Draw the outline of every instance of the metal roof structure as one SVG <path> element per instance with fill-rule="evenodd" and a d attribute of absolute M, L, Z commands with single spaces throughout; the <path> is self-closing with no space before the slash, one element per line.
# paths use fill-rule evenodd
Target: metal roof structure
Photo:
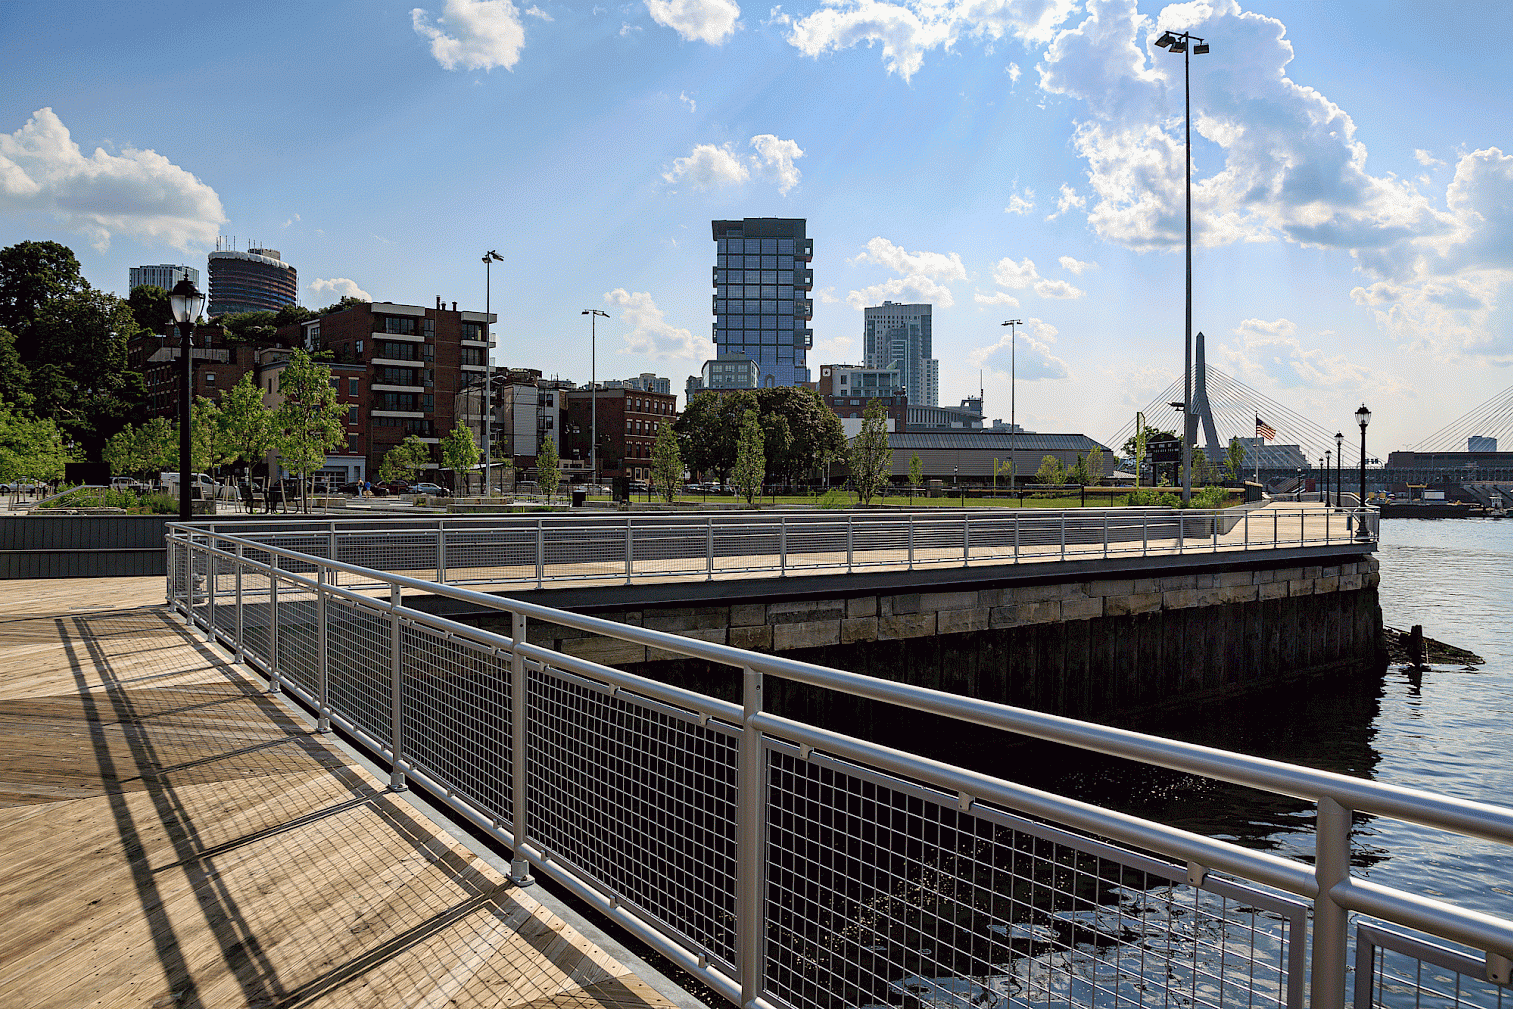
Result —
<path fill-rule="evenodd" d="M 955 431 L 941 430 L 890 433 L 889 445 L 892 450 L 971 450 L 1008 452 L 1057 451 L 1086 452 L 1096 447 L 1106 453 L 1111 452 L 1108 447 L 1082 434 L 1011 433 L 964 429 Z"/>

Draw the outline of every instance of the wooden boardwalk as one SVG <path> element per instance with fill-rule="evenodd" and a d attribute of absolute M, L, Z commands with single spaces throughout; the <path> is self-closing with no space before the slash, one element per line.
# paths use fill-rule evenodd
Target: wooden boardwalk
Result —
<path fill-rule="evenodd" d="M 402 1007 L 504 1006 L 659 1009 L 673 1004 L 390 792 L 165 612 L 162 578 L 0 581 L 0 1006 L 13 1007 Z"/>

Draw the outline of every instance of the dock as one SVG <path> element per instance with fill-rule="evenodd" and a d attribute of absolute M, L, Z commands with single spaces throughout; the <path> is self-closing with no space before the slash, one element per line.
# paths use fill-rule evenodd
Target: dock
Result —
<path fill-rule="evenodd" d="M 485 1006 L 671 1009 L 666 981 L 635 973 L 553 909 L 557 903 L 538 889 L 516 887 L 486 858 L 431 820 L 219 651 L 188 631 L 164 606 L 162 577 L 0 581 L 0 972 L 0 1005 L 40 1007 L 436 1007 Z"/>

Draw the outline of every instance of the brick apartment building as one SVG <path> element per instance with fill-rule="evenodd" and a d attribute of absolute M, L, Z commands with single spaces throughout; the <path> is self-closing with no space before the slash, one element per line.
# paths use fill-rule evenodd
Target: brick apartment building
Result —
<path fill-rule="evenodd" d="M 649 479 L 651 471 L 652 448 L 661 423 L 672 423 L 677 419 L 676 394 L 617 388 L 597 390 L 597 426 L 600 480 L 608 480 L 621 476 L 639 480 Z M 589 389 L 578 389 L 562 393 L 565 407 L 561 431 L 561 454 L 565 463 L 575 463 L 586 472 L 590 457 L 589 448 L 595 397 Z"/>
<path fill-rule="evenodd" d="M 366 400 L 367 368 L 360 363 L 326 363 L 331 372 L 331 385 L 337 399 L 346 409 L 345 445 L 327 455 L 325 464 L 315 475 L 318 480 L 324 480 L 336 485 L 375 478 L 376 471 L 370 473 L 367 463 L 368 439 L 361 411 Z M 281 376 L 288 363 L 292 352 L 282 348 L 265 348 L 258 352 L 257 382 L 263 393 L 263 405 L 271 411 L 282 403 Z"/>
<path fill-rule="evenodd" d="M 256 350 L 251 345 L 227 341 L 223 329 L 217 325 L 197 325 L 194 331 L 192 353 L 191 397 L 205 397 L 215 403 L 246 374 L 256 369 Z M 178 418 L 181 347 L 180 336 L 175 330 L 172 335 L 142 334 L 129 341 L 127 347 L 128 366 L 142 375 L 147 397 L 147 416 Z"/>
<path fill-rule="evenodd" d="M 886 409 L 888 419 L 887 428 L 890 433 L 904 432 L 908 425 L 908 398 L 897 370 L 832 364 L 821 366 L 815 387 L 826 404 L 841 420 L 844 432 L 849 439 L 859 433 L 866 408 L 870 399 L 879 399 Z"/>
<path fill-rule="evenodd" d="M 343 383 L 342 400 L 355 410 L 355 421 L 349 423 L 349 445 L 354 433 L 361 437 L 368 478 L 377 473 L 385 454 L 412 433 L 434 447 L 453 427 L 458 417 L 458 392 L 485 377 L 487 348 L 485 324 L 494 320 L 483 312 L 459 311 L 454 301 L 449 310 L 439 297 L 434 307 L 379 302 L 357 304 L 322 317 L 279 329 L 279 338 L 311 350 L 329 350 L 333 356 L 332 374 Z M 433 460 L 440 461 L 439 448 L 432 448 Z"/>

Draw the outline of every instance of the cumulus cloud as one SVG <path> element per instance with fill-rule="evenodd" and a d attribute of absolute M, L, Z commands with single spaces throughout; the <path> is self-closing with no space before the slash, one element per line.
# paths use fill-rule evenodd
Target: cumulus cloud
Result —
<path fill-rule="evenodd" d="M 1013 370 L 1017 380 L 1028 381 L 1065 379 L 1070 377 L 1070 370 L 1064 361 L 1051 352 L 1051 346 L 1055 343 L 1058 332 L 1056 327 L 1037 318 L 1028 318 L 1024 327 L 1015 327 L 1005 331 L 997 342 L 989 346 L 977 348 L 969 353 L 968 360 L 973 367 L 989 369 L 1006 376 Z"/>
<path fill-rule="evenodd" d="M 696 111 L 696 103 L 695 99 L 687 95 L 686 92 L 680 92 L 679 100 L 687 104 L 691 113 Z"/>
<path fill-rule="evenodd" d="M 1022 197 L 1019 192 L 1011 193 L 1009 203 L 1005 208 L 1005 213 L 1024 215 L 1034 209 L 1034 191 L 1030 189 L 1024 189 Z"/>
<path fill-rule="evenodd" d="M 98 147 L 87 157 L 50 107 L 35 111 L 26 124 L 14 133 L 0 135 L 0 209 L 42 212 L 87 236 L 96 249 L 104 251 L 116 235 L 168 244 L 180 250 L 212 242 L 226 219 L 220 199 L 212 188 L 156 152 L 128 147 L 114 155 Z"/>
<path fill-rule="evenodd" d="M 958 253 L 909 252 L 879 236 L 869 240 L 865 250 L 849 261 L 853 264 L 874 263 L 902 275 L 849 293 L 846 300 L 857 310 L 910 293 L 921 302 L 931 302 L 945 309 L 954 305 L 954 297 L 948 283 L 966 279 L 966 270 Z"/>
<path fill-rule="evenodd" d="M 554 20 L 547 12 L 536 6 L 532 6 L 524 11 L 526 15 L 534 17 L 544 21 L 550 22 Z"/>
<path fill-rule="evenodd" d="M 1005 72 L 1009 75 L 1012 83 L 1016 83 L 1022 75 L 1022 70 L 1018 64 L 1012 62 L 1008 64 Z"/>
<path fill-rule="evenodd" d="M 627 37 L 634 32 L 640 32 L 645 30 L 641 25 L 632 25 L 628 23 L 623 23 L 618 33 L 622 37 Z"/>
<path fill-rule="evenodd" d="M 1050 299 L 1074 299 L 1082 297 L 1084 292 L 1064 280 L 1050 280 L 1040 275 L 1033 261 L 1027 258 L 1018 263 L 1007 257 L 994 264 L 993 274 L 995 282 L 1002 287 L 1013 289 L 1032 289 L 1037 296 Z"/>
<path fill-rule="evenodd" d="M 1414 154 L 1415 160 L 1421 165 L 1426 167 L 1445 166 L 1445 162 L 1434 157 L 1429 151 L 1422 149 L 1415 149 Z"/>
<path fill-rule="evenodd" d="M 1062 268 L 1079 276 L 1081 276 L 1085 271 L 1100 268 L 1096 262 L 1086 261 L 1079 261 L 1070 256 L 1061 256 L 1058 261 Z"/>
<path fill-rule="evenodd" d="M 293 213 L 290 218 L 285 221 L 281 227 L 285 229 L 298 222 L 302 219 L 298 213 Z"/>
<path fill-rule="evenodd" d="M 719 46 L 736 31 L 741 8 L 732 0 L 646 0 L 646 6 L 653 21 L 676 31 L 686 41 L 702 41 Z"/>
<path fill-rule="evenodd" d="M 828 0 L 818 11 L 791 23 L 787 41 L 806 55 L 816 57 L 827 51 L 846 49 L 860 44 L 881 46 L 883 63 L 888 73 L 897 73 L 906 80 L 920 70 L 926 53 L 935 49 L 950 50 L 960 39 L 969 38 L 991 43 L 1005 37 L 1044 43 L 1077 5 L 1075 0 L 905 0 L 899 3 L 876 0 Z"/>
<path fill-rule="evenodd" d="M 309 284 L 310 289 L 318 293 L 329 292 L 329 296 L 338 300 L 344 297 L 351 297 L 370 302 L 373 300 L 371 295 L 357 285 L 355 281 L 345 278 L 333 278 L 329 279 L 316 279 Z"/>
<path fill-rule="evenodd" d="M 1020 303 L 1016 297 L 1002 291 L 988 294 L 978 291 L 974 293 L 974 302 L 985 305 L 1006 305 L 1012 307 L 1018 307 Z"/>
<path fill-rule="evenodd" d="M 748 144 L 757 152 L 741 158 L 728 143 L 724 145 L 702 144 L 695 147 L 689 157 L 675 159 L 671 168 L 663 174 L 664 181 L 675 184 L 684 180 L 697 189 L 708 189 L 741 184 L 755 176 L 776 180 L 780 194 L 785 195 L 800 182 L 801 173 L 793 163 L 804 154 L 795 141 L 783 140 L 771 134 L 753 136 Z"/>
<path fill-rule="evenodd" d="M 518 62 L 525 40 L 518 10 L 510 0 L 445 0 L 441 16 L 435 16 L 420 7 L 411 11 L 413 29 L 416 33 L 430 40 L 431 55 L 447 70 L 490 70 L 495 67 L 510 69 Z"/>
<path fill-rule="evenodd" d="M 1330 355 L 1320 348 L 1306 346 L 1296 334 L 1297 326 L 1286 318 L 1268 321 L 1253 318 L 1244 320 L 1234 331 L 1237 339 L 1233 344 L 1217 348 L 1217 357 L 1250 384 L 1262 387 L 1349 391 L 1370 390 L 1374 393 L 1392 394 L 1405 391 L 1407 387 L 1393 376 L 1373 369 L 1362 362 L 1358 355 Z"/>
<path fill-rule="evenodd" d="M 1059 194 L 1057 202 L 1057 210 L 1046 217 L 1047 221 L 1052 220 L 1073 208 L 1082 209 L 1086 204 L 1085 198 L 1080 195 L 1068 184 L 1062 183 L 1059 188 Z"/>
<path fill-rule="evenodd" d="M 658 308 L 648 292 L 629 292 L 621 287 L 603 295 L 605 303 L 620 310 L 620 318 L 632 328 L 624 337 L 625 346 L 622 352 L 640 354 L 659 360 L 672 359 L 698 359 L 705 354 L 706 343 L 695 338 L 689 330 L 677 327 L 666 321 L 662 310 Z"/>
<path fill-rule="evenodd" d="M 1193 237 L 1204 245 L 1279 241 L 1349 254 L 1367 280 L 1350 294 L 1400 340 L 1451 355 L 1469 352 L 1501 360 L 1513 350 L 1490 337 L 1490 315 L 1513 276 L 1508 251 L 1513 247 L 1504 154 L 1495 147 L 1460 155 L 1442 201 L 1427 189 L 1432 182 L 1371 173 L 1351 115 L 1321 92 L 1286 76 L 1294 51 L 1281 21 L 1241 9 L 1236 0 L 1195 0 L 1166 8 L 1158 22 L 1139 13 L 1134 0 L 1088 0 L 1085 17 L 1055 34 L 1038 69 L 1044 92 L 1083 101 L 1086 113 L 1073 135 L 1073 147 L 1088 165 L 1088 221 L 1103 239 L 1137 250 L 1177 248 L 1184 242 L 1183 62 L 1152 45 L 1159 30 L 1171 28 L 1223 40 L 1225 60 L 1193 63 L 1193 129 L 1218 155 L 1198 154 L 1193 179 Z M 1426 168 L 1438 161 L 1426 150 L 1414 154 Z"/>

